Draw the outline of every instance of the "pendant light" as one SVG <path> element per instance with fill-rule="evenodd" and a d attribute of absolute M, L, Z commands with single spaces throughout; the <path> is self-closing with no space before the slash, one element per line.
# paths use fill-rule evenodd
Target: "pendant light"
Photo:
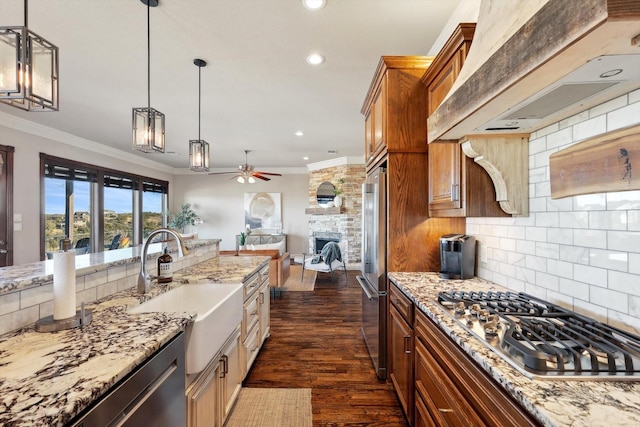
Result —
<path fill-rule="evenodd" d="M 209 171 L 209 164 L 210 160 L 209 149 L 209 144 L 200 138 L 201 108 L 201 71 L 207 64 L 203 59 L 194 59 L 194 63 L 198 68 L 198 140 L 189 140 L 189 151 L 190 169 L 199 172 L 205 172 Z"/>
<path fill-rule="evenodd" d="M 133 134 L 132 148 L 145 153 L 154 152 L 164 153 L 165 149 L 165 117 L 163 113 L 151 108 L 150 97 L 150 8 L 158 6 L 159 0 L 141 0 L 141 2 L 147 6 L 147 99 L 147 107 L 133 108 L 132 126 Z"/>
<path fill-rule="evenodd" d="M 28 0 L 24 0 L 24 26 L 6 26 L 0 27 L 0 102 L 28 111 L 58 111 L 58 47 L 28 29 Z"/>

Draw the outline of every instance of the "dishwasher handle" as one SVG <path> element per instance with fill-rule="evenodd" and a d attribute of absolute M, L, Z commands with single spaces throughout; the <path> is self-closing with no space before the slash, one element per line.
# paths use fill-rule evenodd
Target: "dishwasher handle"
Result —
<path fill-rule="evenodd" d="M 362 276 L 356 276 L 356 279 L 360 285 L 363 291 L 369 300 L 375 300 L 376 298 L 371 292 L 370 287 L 366 281 Z"/>

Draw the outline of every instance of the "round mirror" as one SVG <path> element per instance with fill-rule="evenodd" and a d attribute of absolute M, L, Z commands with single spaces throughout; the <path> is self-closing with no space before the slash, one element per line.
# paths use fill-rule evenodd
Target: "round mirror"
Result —
<path fill-rule="evenodd" d="M 334 192 L 335 188 L 334 185 L 329 182 L 324 182 L 317 188 L 316 198 L 319 205 L 324 206 L 328 203 L 333 201 L 335 197 Z"/>

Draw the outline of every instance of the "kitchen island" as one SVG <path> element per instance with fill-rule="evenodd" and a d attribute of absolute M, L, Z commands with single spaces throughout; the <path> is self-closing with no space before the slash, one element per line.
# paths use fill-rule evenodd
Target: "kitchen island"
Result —
<path fill-rule="evenodd" d="M 79 328 L 53 333 L 36 333 L 31 326 L 0 336 L 0 425 L 23 426 L 62 426 L 90 405 L 183 330 L 194 320 L 194 313 L 128 313 L 127 309 L 169 289 L 187 283 L 209 282 L 238 283 L 251 276 L 269 263 L 269 257 L 214 257 L 174 273 L 174 282 L 168 286 L 153 284 L 149 295 L 143 297 L 132 288 L 118 292 L 87 305 L 93 312 L 92 322 Z"/>
<path fill-rule="evenodd" d="M 440 279 L 437 273 L 413 273 L 391 272 L 388 278 L 415 303 L 416 309 L 424 313 L 449 337 L 510 395 L 544 426 L 640 426 L 640 383 L 632 381 L 589 381 L 556 379 L 550 380 L 528 378 L 484 345 L 441 309 L 437 301 L 438 292 L 455 290 L 468 291 L 506 291 L 507 289 L 490 282 L 477 278 L 465 280 L 450 280 Z"/>

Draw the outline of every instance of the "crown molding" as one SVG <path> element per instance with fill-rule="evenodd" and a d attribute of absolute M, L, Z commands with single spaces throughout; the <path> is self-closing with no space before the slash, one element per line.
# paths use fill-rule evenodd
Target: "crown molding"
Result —
<path fill-rule="evenodd" d="M 15 130 L 25 133 L 52 140 L 63 144 L 115 158 L 170 174 L 175 174 L 176 169 L 158 162 L 137 156 L 122 150 L 120 150 L 65 132 L 28 120 L 0 111 L 0 125 Z"/>

